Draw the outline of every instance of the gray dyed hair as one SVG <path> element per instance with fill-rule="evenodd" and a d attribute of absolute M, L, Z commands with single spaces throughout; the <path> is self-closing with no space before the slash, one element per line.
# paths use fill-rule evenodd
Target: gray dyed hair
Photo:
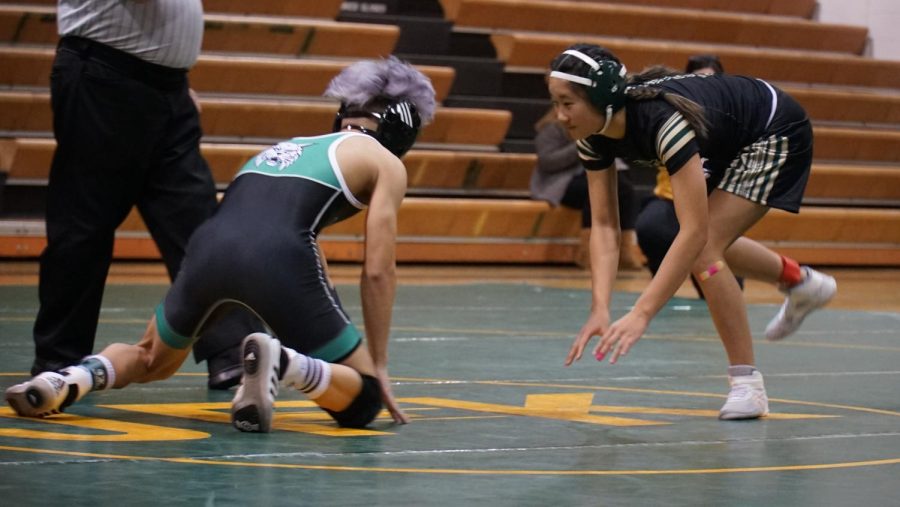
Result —
<path fill-rule="evenodd" d="M 334 98 L 349 106 L 363 107 L 374 101 L 386 100 L 391 101 L 409 101 L 415 105 L 423 125 L 430 123 L 433 118 L 435 107 L 435 92 L 430 79 L 411 65 L 393 56 L 378 60 L 366 60 L 357 62 L 349 66 L 332 79 L 324 94 L 327 97 Z"/>

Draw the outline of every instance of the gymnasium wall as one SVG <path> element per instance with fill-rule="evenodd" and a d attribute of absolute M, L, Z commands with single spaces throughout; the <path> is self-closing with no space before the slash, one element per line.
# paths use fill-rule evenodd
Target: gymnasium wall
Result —
<path fill-rule="evenodd" d="M 866 55 L 879 59 L 900 60 L 900 32 L 896 28 L 900 23 L 900 1 L 896 0 L 818 0 L 819 6 L 814 19 L 826 23 L 848 24 L 868 27 L 870 40 Z"/>

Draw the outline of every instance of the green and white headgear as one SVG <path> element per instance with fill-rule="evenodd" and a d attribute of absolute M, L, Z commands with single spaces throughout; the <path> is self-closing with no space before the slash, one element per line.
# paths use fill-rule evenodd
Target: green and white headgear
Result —
<path fill-rule="evenodd" d="M 574 47 L 581 48 L 585 45 L 577 45 L 567 49 L 554 59 L 551 65 L 550 77 L 562 79 L 584 86 L 588 97 L 593 106 L 606 115 L 605 122 L 601 131 L 607 127 L 614 114 L 624 107 L 625 103 L 626 76 L 627 70 L 623 64 L 614 59 L 597 59 Z"/>

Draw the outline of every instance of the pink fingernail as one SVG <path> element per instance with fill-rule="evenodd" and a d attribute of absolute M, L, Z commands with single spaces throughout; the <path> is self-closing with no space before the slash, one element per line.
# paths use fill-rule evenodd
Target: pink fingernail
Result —
<path fill-rule="evenodd" d="M 605 357 L 605 353 L 601 352 L 602 351 L 597 351 L 597 353 L 595 355 L 596 360 L 599 361 L 603 361 L 603 360 Z"/>

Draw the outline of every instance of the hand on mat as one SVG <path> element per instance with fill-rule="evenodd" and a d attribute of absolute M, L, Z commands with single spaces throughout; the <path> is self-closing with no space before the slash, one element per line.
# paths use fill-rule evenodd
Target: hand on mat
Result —
<path fill-rule="evenodd" d="M 399 424 L 405 424 L 411 421 L 409 418 L 400 408 L 393 395 L 389 376 L 386 368 L 376 368 L 376 375 L 382 387 L 382 399 L 386 407 L 389 411 L 394 421 Z"/>
<path fill-rule="evenodd" d="M 594 351 L 599 360 L 606 356 L 609 352 L 612 352 L 609 362 L 612 364 L 616 363 L 619 357 L 627 355 L 632 346 L 640 339 L 649 323 L 649 319 L 633 311 L 631 311 L 612 324 L 603 335 L 598 345 Z"/>
<path fill-rule="evenodd" d="M 603 335 L 604 331 L 609 324 L 609 314 L 607 309 L 593 311 L 584 325 L 570 348 L 564 364 L 569 367 L 574 361 L 580 360 L 585 348 L 593 336 L 599 336 Z"/>

